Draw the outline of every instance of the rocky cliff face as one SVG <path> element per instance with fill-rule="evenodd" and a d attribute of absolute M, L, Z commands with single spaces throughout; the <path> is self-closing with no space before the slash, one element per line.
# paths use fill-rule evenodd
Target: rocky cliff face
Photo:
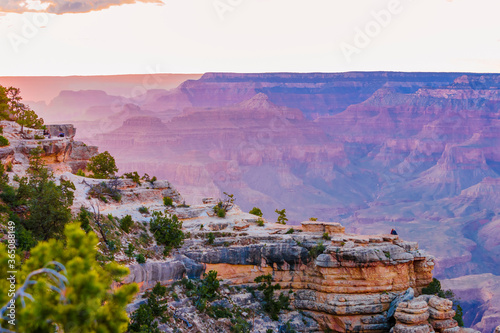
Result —
<path fill-rule="evenodd" d="M 403 332 L 407 333 L 428 332 L 478 332 L 473 330 L 460 328 L 452 318 L 455 314 L 451 307 L 451 301 L 431 296 L 414 297 L 432 281 L 433 257 L 418 249 L 418 243 L 403 241 L 394 235 L 364 235 L 346 234 L 344 227 L 337 223 L 319 222 L 303 222 L 301 226 L 294 226 L 292 234 L 286 226 L 270 223 L 259 226 L 257 217 L 242 212 L 235 206 L 224 219 L 212 216 L 213 200 L 206 200 L 207 204 L 186 208 L 174 208 L 172 212 L 184 217 L 182 226 L 191 236 L 171 258 L 149 261 L 144 264 L 130 264 L 131 273 L 123 283 L 137 282 L 143 291 L 151 288 L 158 282 L 168 285 L 185 277 L 200 278 L 203 272 L 215 270 L 227 288 L 224 294 L 228 297 L 213 303 L 226 308 L 241 307 L 247 312 L 259 311 L 258 296 L 238 291 L 255 285 L 254 279 L 260 275 L 271 274 L 274 282 L 280 284 L 284 292 L 291 295 L 291 309 L 281 313 L 277 322 L 266 320 L 264 314 L 253 314 L 251 333 L 268 330 L 279 331 L 281 323 L 289 322 L 290 327 L 300 332 L 318 332 L 322 331 L 345 332 Z M 225 332 L 229 330 L 224 319 L 217 325 L 189 306 L 190 298 L 182 294 L 183 290 L 173 286 L 177 298 L 171 306 L 175 314 L 184 321 L 177 329 L 196 329 L 203 332 L 214 330 Z M 310 250 L 322 243 L 326 247 L 316 255 Z M 207 243 L 207 233 L 214 233 L 216 237 L 213 243 Z M 144 299 L 139 298 L 129 309 L 133 312 Z M 162 331 L 171 332 L 170 324 L 161 325 Z"/>
<path fill-rule="evenodd" d="M 44 136 L 44 130 L 34 130 L 26 128 L 21 132 L 20 126 L 14 122 L 2 121 L 0 124 L 3 130 L 3 134 L 9 141 L 10 145 L 0 148 L 0 157 L 4 164 L 12 164 L 13 171 L 18 174 L 24 175 L 29 163 L 29 157 L 30 151 L 38 147 L 42 148 L 43 152 L 42 157 L 46 165 L 55 172 L 60 173 L 69 171 L 75 173 L 80 169 L 84 170 L 90 158 L 97 154 L 98 150 L 97 146 L 87 146 L 85 143 L 73 140 L 76 130 L 72 125 L 53 125 L 48 127 L 53 137 Z M 64 133 L 65 137 L 58 137 L 58 133 Z"/>

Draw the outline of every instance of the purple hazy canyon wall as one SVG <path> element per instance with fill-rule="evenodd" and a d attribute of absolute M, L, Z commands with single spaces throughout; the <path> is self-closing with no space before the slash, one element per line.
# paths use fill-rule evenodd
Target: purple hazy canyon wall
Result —
<path fill-rule="evenodd" d="M 450 286 L 460 286 L 461 295 L 467 295 L 466 285 L 477 275 L 498 281 L 500 269 L 500 75 L 490 74 L 424 73 L 372 73 L 307 74 L 206 74 L 196 80 L 188 80 L 171 90 L 153 89 L 131 99 L 129 90 L 119 94 L 101 90 L 62 91 L 53 100 L 31 104 L 49 122 L 72 122 L 77 126 L 77 138 L 111 152 L 116 158 L 121 172 L 138 171 L 170 180 L 191 203 L 205 196 L 219 196 L 222 191 L 234 193 L 238 204 L 247 211 L 254 206 L 260 207 L 269 220 L 277 218 L 273 210 L 286 208 L 290 220 L 296 222 L 313 217 L 323 220 L 341 222 L 351 231 L 363 233 L 386 233 L 394 228 L 406 239 L 414 240 L 437 257 L 436 277 L 450 280 Z M 500 324 L 500 304 L 479 298 L 463 299 L 466 321 L 485 332 L 492 330 L 494 321 Z M 488 293 L 500 299 L 500 289 L 489 286 Z"/>

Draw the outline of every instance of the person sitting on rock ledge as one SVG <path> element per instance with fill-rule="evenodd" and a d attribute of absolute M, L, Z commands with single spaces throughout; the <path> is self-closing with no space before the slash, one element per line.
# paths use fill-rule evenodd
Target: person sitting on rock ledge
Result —
<path fill-rule="evenodd" d="M 395 229 L 392 229 L 390 234 L 393 235 L 398 235 L 398 234 Z"/>

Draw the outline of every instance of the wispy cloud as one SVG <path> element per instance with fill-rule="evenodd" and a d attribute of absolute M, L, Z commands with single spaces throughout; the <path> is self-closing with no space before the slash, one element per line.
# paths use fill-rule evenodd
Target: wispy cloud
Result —
<path fill-rule="evenodd" d="M 117 6 L 125 4 L 142 3 L 152 3 L 163 4 L 163 1 L 159 0 L 85 0 L 87 1 L 74 0 L 0 0 L 0 12 L 11 12 L 18 13 L 43 11 L 56 14 L 73 13 L 81 13 L 106 9 L 112 6 Z"/>

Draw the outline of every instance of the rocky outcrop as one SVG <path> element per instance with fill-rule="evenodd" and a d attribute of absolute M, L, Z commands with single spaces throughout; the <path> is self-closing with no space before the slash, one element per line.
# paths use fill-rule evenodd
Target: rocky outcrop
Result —
<path fill-rule="evenodd" d="M 75 173 L 80 169 L 85 169 L 89 159 L 98 153 L 98 148 L 95 146 L 88 146 L 82 142 L 72 140 L 77 130 L 71 125 L 50 125 L 52 130 L 56 129 L 65 133 L 64 137 L 53 136 L 49 138 L 43 135 L 43 130 L 34 130 L 27 128 L 21 132 L 20 126 L 14 122 L 2 121 L 0 123 L 3 129 L 3 134 L 10 142 L 9 146 L 0 148 L 0 157 L 4 164 L 12 163 L 14 171 L 19 174 L 24 174 L 29 164 L 29 156 L 31 151 L 36 148 L 40 148 L 43 150 L 42 157 L 46 165 L 56 173 L 70 172 Z M 32 137 L 25 138 L 27 134 L 31 133 Z"/>
<path fill-rule="evenodd" d="M 311 221 L 301 222 L 302 228 L 302 230 L 306 232 L 315 232 L 324 233 L 331 234 L 329 233 L 336 234 L 343 234 L 345 231 L 345 227 L 343 226 L 339 223 L 327 222 Z"/>
<path fill-rule="evenodd" d="M 158 262 L 152 261 L 142 264 L 135 264 L 129 265 L 130 274 L 121 282 L 125 284 L 136 282 L 141 289 L 148 289 L 153 288 L 156 283 L 159 282 L 164 285 L 177 280 L 187 277 L 191 279 L 199 279 L 204 271 L 204 266 L 184 256 L 177 256 L 175 259 Z"/>
<path fill-rule="evenodd" d="M 63 133 L 64 137 L 73 138 L 76 134 L 76 128 L 71 124 L 65 124 L 57 125 L 53 124 L 55 125 L 46 125 L 47 129 L 48 132 L 53 136 L 58 136 Z"/>
<path fill-rule="evenodd" d="M 398 333 L 428 333 L 432 332 L 455 333 L 468 333 L 479 332 L 472 329 L 458 327 L 457 321 L 453 319 L 455 312 L 452 308 L 452 301 L 435 296 L 427 295 L 423 295 L 411 300 L 400 302 L 394 315 L 396 323 L 391 332 Z"/>
<path fill-rule="evenodd" d="M 429 333 L 434 331 L 428 321 L 429 315 L 429 310 L 427 302 L 421 298 L 417 298 L 406 302 L 401 302 L 398 306 L 394 315 L 396 322 L 393 331 L 395 333 Z"/>
<path fill-rule="evenodd" d="M 402 241 L 395 235 L 383 235 L 363 236 L 344 233 L 343 227 L 339 223 L 306 222 L 293 233 L 285 233 L 289 228 L 274 224 L 259 227 L 255 216 L 243 213 L 235 206 L 224 219 L 209 216 L 214 203 L 208 203 L 191 209 L 197 210 L 204 209 L 205 213 L 197 217 L 184 220 L 182 224 L 191 237 L 178 252 L 198 265 L 203 265 L 205 271 L 216 270 L 219 277 L 232 286 L 254 285 L 254 278 L 271 272 L 274 282 L 279 283 L 283 289 L 293 291 L 293 308 L 302 311 L 319 323 L 321 327 L 338 332 L 352 331 L 371 332 L 388 331 L 391 325 L 387 314 L 393 300 L 409 288 L 414 288 L 417 292 L 432 280 L 433 258 L 419 249 L 415 243 Z M 140 282 L 143 288 L 150 288 L 158 281 L 164 282 L 173 279 L 179 279 L 184 271 L 182 263 L 178 260 L 131 266 L 131 275 L 127 280 Z M 212 245 L 206 243 L 205 238 L 209 231 L 217 235 Z M 332 239 L 323 239 L 325 231 Z"/>

